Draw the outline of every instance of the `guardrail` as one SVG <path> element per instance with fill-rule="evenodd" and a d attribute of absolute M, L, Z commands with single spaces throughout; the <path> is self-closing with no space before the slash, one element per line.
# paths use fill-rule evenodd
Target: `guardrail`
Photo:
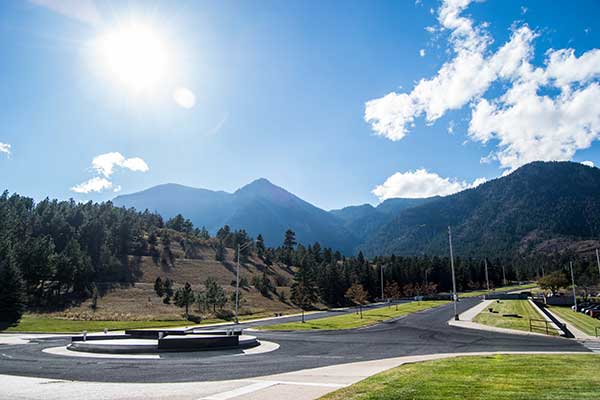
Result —
<path fill-rule="evenodd" d="M 536 329 L 545 330 L 545 334 L 549 334 L 549 324 L 551 324 L 551 322 L 545 320 L 537 319 L 529 319 L 529 326 L 530 332 L 533 332 L 535 328 Z"/>

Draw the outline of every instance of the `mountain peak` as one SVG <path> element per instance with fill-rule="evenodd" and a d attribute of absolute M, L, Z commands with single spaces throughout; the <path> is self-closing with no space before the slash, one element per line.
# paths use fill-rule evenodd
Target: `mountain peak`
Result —
<path fill-rule="evenodd" d="M 292 195 L 284 189 L 276 185 L 275 185 L 265 178 L 259 178 L 240 188 L 234 192 L 234 195 L 266 196 L 280 195 L 285 194 L 288 196 Z"/>

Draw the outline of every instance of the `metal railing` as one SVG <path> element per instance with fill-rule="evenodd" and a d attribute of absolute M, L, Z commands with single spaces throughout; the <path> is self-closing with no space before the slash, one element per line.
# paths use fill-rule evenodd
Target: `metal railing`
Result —
<path fill-rule="evenodd" d="M 548 326 L 552 323 L 550 322 L 545 320 L 537 319 L 529 319 L 529 328 L 530 332 L 533 332 L 535 328 L 536 329 L 540 330 L 545 331 L 546 334 L 549 334 L 550 327 Z"/>

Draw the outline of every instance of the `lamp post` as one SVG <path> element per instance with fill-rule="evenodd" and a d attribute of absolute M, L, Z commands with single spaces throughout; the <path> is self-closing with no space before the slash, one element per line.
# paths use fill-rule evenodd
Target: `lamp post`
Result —
<path fill-rule="evenodd" d="M 453 256 L 452 237 L 451 227 L 449 225 L 448 227 L 449 244 L 450 252 L 451 270 L 452 274 L 453 296 L 454 311 L 455 317 L 454 315 L 455 320 L 459 321 L 459 317 L 457 311 L 457 297 L 456 286 L 455 273 Z"/>
<path fill-rule="evenodd" d="M 575 310 L 577 310 L 577 304 L 576 293 L 574 277 L 573 268 L 573 264 L 571 260 L 570 265 L 570 271 L 572 280 L 572 284 L 573 298 L 574 302 Z"/>
<path fill-rule="evenodd" d="M 489 282 L 488 269 L 487 256 L 484 260 L 485 270 L 485 274 L 487 290 L 488 294 L 489 294 L 490 289 Z"/>
<path fill-rule="evenodd" d="M 600 258 L 599 251 L 600 250 L 596 249 L 596 256 L 598 269 L 599 275 L 600 277 Z"/>
<path fill-rule="evenodd" d="M 381 289 L 381 297 L 382 301 L 385 301 L 384 294 L 384 278 L 383 265 L 380 265 L 380 271 Z"/>
<path fill-rule="evenodd" d="M 254 242 L 251 240 L 241 245 L 238 242 L 237 249 L 237 256 L 236 277 L 236 281 L 235 304 L 235 324 L 239 324 L 238 314 L 239 302 L 239 281 L 240 259 L 240 252 L 246 248 Z"/>

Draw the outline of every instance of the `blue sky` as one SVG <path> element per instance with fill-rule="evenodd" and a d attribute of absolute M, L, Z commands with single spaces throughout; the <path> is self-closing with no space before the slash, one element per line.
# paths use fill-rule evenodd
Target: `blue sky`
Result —
<path fill-rule="evenodd" d="M 35 0 L 0 3 L 0 120 L 0 180 L 3 188 L 28 196 L 100 201 L 166 182 L 231 191 L 262 176 L 326 210 L 366 202 L 375 204 L 383 198 L 447 194 L 504 174 L 534 159 L 568 159 L 600 163 L 600 99 L 597 82 L 600 75 L 600 26 L 598 1 L 467 1 L 311 1 L 163 1 L 143 2 Z M 132 25 L 141 26 L 159 43 L 164 58 L 151 61 L 152 66 L 122 71 L 130 65 L 111 67 L 98 43 Z M 151 73 L 157 63 L 165 64 L 155 80 L 141 89 L 130 82 Z M 177 87 L 185 92 L 179 105 L 172 96 Z M 508 43 L 513 47 L 506 57 L 499 50 Z M 117 35 L 114 46 L 120 46 L 124 37 Z"/>

